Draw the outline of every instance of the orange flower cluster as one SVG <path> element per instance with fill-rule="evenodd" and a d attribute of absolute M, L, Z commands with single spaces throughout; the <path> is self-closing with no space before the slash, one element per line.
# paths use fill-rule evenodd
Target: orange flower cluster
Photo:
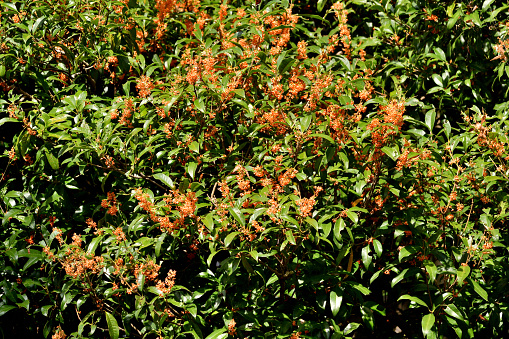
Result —
<path fill-rule="evenodd" d="M 59 325 L 56 329 L 55 333 L 53 334 L 52 339 L 65 339 L 67 337 L 64 331 L 62 330 L 60 326 Z"/>
<path fill-rule="evenodd" d="M 19 112 L 19 108 L 15 105 L 14 104 L 10 104 L 8 107 L 9 117 L 12 118 L 17 119 L 17 113 Z"/>
<path fill-rule="evenodd" d="M 350 44 L 351 42 L 351 36 L 350 31 L 347 25 L 348 19 L 347 20 L 348 11 L 344 8 L 344 4 L 340 2 L 336 2 L 332 7 L 339 21 L 339 25 L 341 40 L 343 44 L 343 52 L 346 57 L 350 60 L 351 54 Z"/>
<path fill-rule="evenodd" d="M 326 88 L 330 86 L 334 78 L 333 75 L 327 75 L 315 79 L 314 78 L 314 82 L 309 94 L 307 96 L 307 102 L 304 108 L 304 111 L 308 112 L 316 108 L 316 103 L 323 93 Z"/>
<path fill-rule="evenodd" d="M 154 87 L 154 85 L 150 77 L 143 75 L 138 79 L 136 86 L 137 91 L 138 89 L 139 97 L 144 98 L 150 95 L 151 92 Z"/>
<path fill-rule="evenodd" d="M 117 202 L 115 194 L 112 192 L 108 192 L 107 195 L 107 199 L 103 199 L 101 203 L 101 207 L 108 209 L 107 213 L 111 215 L 115 215 L 118 211 L 118 207 L 119 203 Z"/>
<path fill-rule="evenodd" d="M 121 227 L 117 227 L 113 232 L 114 235 L 116 236 L 117 242 L 121 242 L 126 240 L 126 236 Z"/>
<path fill-rule="evenodd" d="M 276 215 L 280 212 L 281 208 L 277 200 L 277 198 L 273 197 L 267 202 L 269 203 L 269 207 L 266 212 L 267 214 L 273 222 L 277 222 L 279 220 L 274 216 Z"/>
<path fill-rule="evenodd" d="M 107 58 L 107 62 L 105 66 L 104 65 L 104 69 L 110 71 L 110 67 L 114 67 L 118 66 L 118 58 L 115 56 L 110 56 Z"/>
<path fill-rule="evenodd" d="M 251 193 L 251 184 L 249 180 L 249 179 L 244 178 L 249 175 L 248 174 L 247 170 L 242 166 L 238 164 L 235 168 L 233 172 L 233 173 L 237 173 L 236 177 L 237 181 L 237 184 L 240 190 L 242 191 L 241 196 L 243 196 Z"/>
<path fill-rule="evenodd" d="M 285 112 L 280 108 L 274 108 L 269 111 L 262 112 L 264 111 L 255 110 L 256 122 L 262 125 L 266 125 L 261 129 L 262 132 L 267 133 L 271 132 L 271 131 L 277 135 L 283 135 L 287 132 L 288 128 L 286 124 L 286 120 L 287 116 Z"/>
<path fill-rule="evenodd" d="M 91 256 L 87 254 L 82 250 L 78 248 L 74 248 L 74 250 L 70 250 L 64 258 L 61 263 L 63 267 L 67 274 L 75 279 L 83 278 L 87 273 L 97 274 L 104 266 L 104 258 L 100 256 Z"/>
<path fill-rule="evenodd" d="M 236 334 L 236 323 L 234 319 L 232 318 L 229 323 L 228 326 L 228 334 L 232 336 L 235 336 Z"/>
<path fill-rule="evenodd" d="M 278 181 L 282 188 L 290 184 L 292 179 L 295 178 L 295 177 L 298 172 L 297 170 L 293 168 L 289 168 L 283 173 L 278 176 Z"/>
<path fill-rule="evenodd" d="M 265 24 L 270 26 L 269 35 L 271 37 L 271 41 L 278 55 L 282 48 L 285 48 L 290 39 L 290 34 L 291 30 L 295 27 L 299 19 L 298 15 L 292 15 L 293 4 L 286 9 L 286 12 L 280 15 L 270 15 L 265 18 L 264 21 Z M 290 26 L 293 28 L 275 28 L 280 26 Z"/>
<path fill-rule="evenodd" d="M 497 56 L 490 60 L 494 61 L 493 60 L 501 59 L 502 62 L 506 62 L 507 60 L 507 58 L 506 51 L 509 50 L 509 39 L 503 40 L 502 41 L 499 37 L 499 44 L 496 44 L 494 47 L 497 53 Z"/>
<path fill-rule="evenodd" d="M 145 275 L 145 280 L 148 281 L 153 281 L 157 278 L 159 270 L 161 266 L 156 264 L 155 264 L 153 260 L 149 260 L 148 262 L 139 264 L 138 262 L 135 266 L 134 272 L 134 276 L 137 277 L 141 274 Z"/>
<path fill-rule="evenodd" d="M 298 200 L 294 203 L 299 207 L 300 212 L 300 216 L 304 218 L 308 217 L 311 213 L 312 210 L 315 203 L 315 197 L 313 196 L 310 198 L 302 198 Z"/>
<path fill-rule="evenodd" d="M 294 203 L 299 207 L 301 217 L 305 218 L 311 215 L 311 212 L 316 202 L 315 200 L 318 194 L 323 191 L 323 187 L 315 187 L 315 191 L 312 197 L 308 198 L 302 198 L 298 200 Z"/>
<path fill-rule="evenodd" d="M 384 114 L 384 122 L 392 124 L 399 130 L 403 124 L 403 117 L 405 110 L 405 103 L 396 101 L 397 100 L 392 100 L 388 105 L 380 107 Z"/>
<path fill-rule="evenodd" d="M 156 286 L 161 292 L 160 297 L 164 296 L 164 294 L 168 294 L 171 290 L 175 284 L 176 271 L 170 269 L 164 282 L 159 280 L 156 284 Z"/>
<path fill-rule="evenodd" d="M 62 237 L 62 230 L 56 227 L 53 227 L 52 229 L 52 233 L 55 233 L 55 237 L 59 242 L 60 245 L 64 244 L 64 241 Z"/>
<path fill-rule="evenodd" d="M 106 155 L 102 158 L 101 158 L 104 162 L 107 168 L 111 168 L 114 167 L 115 163 L 114 158 L 108 155 Z"/>
<path fill-rule="evenodd" d="M 390 137 L 398 134 L 403 124 L 403 117 L 405 110 L 404 102 L 399 102 L 393 99 L 388 105 L 380 107 L 380 110 L 383 115 L 385 125 L 381 125 L 380 119 L 375 118 L 368 124 L 367 129 L 372 131 L 371 136 L 375 151 L 371 156 L 371 161 L 377 161 L 383 154 L 381 148 L 386 144 Z M 399 165 L 404 166 L 407 160 L 403 154 Z"/>
<path fill-rule="evenodd" d="M 477 134 L 477 142 L 479 146 L 486 147 L 493 151 L 493 154 L 497 157 L 501 157 L 506 153 L 505 144 L 503 141 L 499 141 L 497 137 L 491 137 L 489 134 L 492 128 L 491 126 L 484 126 L 485 121 L 487 116 L 482 116 L 481 121 L 476 123 L 477 124 L 472 125 L 474 130 Z"/>
<path fill-rule="evenodd" d="M 297 50 L 298 54 L 297 59 L 302 60 L 307 59 L 307 42 L 303 40 L 300 40 L 297 45 L 298 49 Z"/>
<path fill-rule="evenodd" d="M 396 166 L 396 170 L 400 170 L 405 167 L 410 167 L 415 164 L 416 164 L 418 160 L 425 160 L 430 157 L 431 153 L 428 149 L 423 151 L 419 154 L 420 150 L 415 148 L 406 148 L 403 152 L 398 158 Z M 415 153 L 412 157 L 408 157 L 410 153 Z M 407 147 L 410 145 L 404 145 Z"/>
<path fill-rule="evenodd" d="M 287 94 L 286 96 L 286 100 L 289 101 L 295 98 L 297 98 L 299 93 L 305 90 L 306 86 L 305 82 L 300 78 L 298 77 L 301 75 L 301 71 L 297 68 L 293 68 L 290 72 L 290 77 L 288 81 L 288 85 L 289 89 Z"/>
<path fill-rule="evenodd" d="M 13 161 L 16 160 L 16 152 L 14 148 L 15 147 L 11 147 L 11 151 L 10 149 L 8 153 L 9 160 Z"/>
<path fill-rule="evenodd" d="M 50 260 L 54 260 L 54 256 L 55 257 L 53 253 L 51 252 L 50 247 L 47 246 L 43 248 L 43 251 Z"/>
<path fill-rule="evenodd" d="M 241 75 L 239 71 L 235 76 L 231 77 L 223 93 L 221 93 L 221 97 L 223 102 L 226 102 L 232 99 L 234 95 L 234 90 L 238 88 L 241 84 Z"/>
<path fill-rule="evenodd" d="M 339 142 L 345 142 L 350 138 L 347 130 L 345 124 L 349 118 L 345 110 L 338 105 L 333 104 L 328 106 L 325 110 L 320 113 L 329 118 L 329 125 L 332 130 L 331 133 L 331 137 Z"/>
<path fill-rule="evenodd" d="M 37 132 L 32 128 L 32 124 L 31 121 L 29 121 L 27 117 L 24 117 L 23 120 L 24 127 L 26 128 L 28 133 L 33 136 L 37 135 Z"/>
<path fill-rule="evenodd" d="M 186 194 L 182 194 L 177 190 L 170 192 L 170 195 L 163 200 L 167 203 L 164 207 L 168 210 L 168 214 L 172 209 L 172 205 L 177 205 L 179 217 L 172 222 L 168 216 L 162 216 L 156 215 L 157 211 L 153 203 L 148 199 L 150 198 L 148 194 L 143 192 L 141 188 L 135 190 L 135 197 L 138 201 L 138 205 L 144 210 L 149 213 L 150 218 L 152 221 L 160 224 L 160 229 L 171 232 L 183 226 L 187 217 L 193 218 L 195 217 L 194 213 L 196 209 L 197 198 L 195 192 L 189 192 Z"/>
<path fill-rule="evenodd" d="M 127 98 L 123 100 L 124 102 L 124 107 L 122 113 L 122 115 L 119 122 L 121 125 L 126 125 L 131 128 L 134 127 L 129 119 L 131 117 L 134 110 L 134 106 L 133 101 L 131 98 Z M 112 119 L 115 119 L 113 118 L 113 114 L 112 113 Z"/>

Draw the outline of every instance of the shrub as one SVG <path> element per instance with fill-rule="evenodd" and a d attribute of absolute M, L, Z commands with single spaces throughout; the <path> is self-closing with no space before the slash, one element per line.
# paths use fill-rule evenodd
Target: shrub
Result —
<path fill-rule="evenodd" d="M 5 335 L 69 337 L 169 337 L 223 338 L 230 337 L 333 338 L 376 335 L 416 337 L 472 337 L 484 334 L 497 335 L 507 332 L 508 309 L 507 218 L 507 130 L 505 10 L 488 0 L 478 4 L 355 1 L 348 3 L 270 1 L 98 1 L 80 2 L 17 1 L 3 4 L 0 66 L 3 148 L 2 197 L 0 327 Z"/>

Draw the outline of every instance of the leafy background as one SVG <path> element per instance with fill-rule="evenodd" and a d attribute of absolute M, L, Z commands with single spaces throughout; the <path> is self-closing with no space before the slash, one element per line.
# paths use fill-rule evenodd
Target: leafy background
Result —
<path fill-rule="evenodd" d="M 508 331 L 507 196 L 507 54 L 507 5 L 492 1 L 354 1 L 333 3 L 329 1 L 76 1 L 1 1 L 0 81 L 2 197 L 0 327 L 3 337 L 163 337 L 224 338 L 228 337 L 339 338 L 377 336 L 412 338 L 500 336 Z"/>

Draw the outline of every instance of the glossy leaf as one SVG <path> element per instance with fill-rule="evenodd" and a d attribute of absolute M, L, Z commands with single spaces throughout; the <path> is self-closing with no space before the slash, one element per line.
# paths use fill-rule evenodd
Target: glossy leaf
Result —
<path fill-rule="evenodd" d="M 433 326 L 435 323 L 435 316 L 431 313 L 424 315 L 421 322 L 423 335 L 426 337 L 428 337 L 432 331 Z"/>
<path fill-rule="evenodd" d="M 108 312 L 105 312 L 106 322 L 107 322 L 109 334 L 111 339 L 118 339 L 119 335 L 119 327 L 117 322 L 114 316 Z"/>

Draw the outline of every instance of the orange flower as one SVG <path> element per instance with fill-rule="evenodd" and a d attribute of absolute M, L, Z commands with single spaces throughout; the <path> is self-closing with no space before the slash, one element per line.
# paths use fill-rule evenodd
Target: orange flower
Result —
<path fill-rule="evenodd" d="M 232 318 L 229 323 L 228 327 L 228 331 L 229 335 L 234 336 L 236 333 L 236 327 L 235 329 L 236 324 L 235 320 Z"/>
<path fill-rule="evenodd" d="M 154 87 L 154 85 L 152 81 L 148 76 L 143 75 L 138 79 L 136 87 L 141 98 L 144 98 L 150 95 L 151 91 Z"/>

